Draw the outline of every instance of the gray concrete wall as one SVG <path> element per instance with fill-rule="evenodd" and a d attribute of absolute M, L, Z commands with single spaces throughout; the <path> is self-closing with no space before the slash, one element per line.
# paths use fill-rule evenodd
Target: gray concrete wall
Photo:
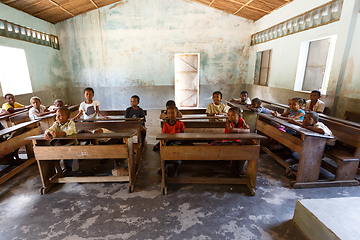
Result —
<path fill-rule="evenodd" d="M 228 97 L 245 82 L 247 76 L 249 53 L 249 38 L 253 25 L 252 21 L 228 14 L 193 2 L 182 0 L 142 0 L 132 1 L 127 0 L 104 7 L 56 24 L 61 46 L 61 55 L 64 65 L 65 78 L 70 84 L 68 93 L 69 101 L 74 102 L 83 102 L 82 90 L 89 85 L 95 89 L 95 97 L 101 101 L 103 109 L 122 109 L 129 105 L 130 95 L 137 94 L 141 97 L 141 105 L 145 108 L 163 108 L 167 99 L 174 99 L 174 54 L 179 53 L 200 53 L 200 96 L 199 107 L 206 107 L 211 101 L 210 97 L 214 90 L 223 90 Z"/>

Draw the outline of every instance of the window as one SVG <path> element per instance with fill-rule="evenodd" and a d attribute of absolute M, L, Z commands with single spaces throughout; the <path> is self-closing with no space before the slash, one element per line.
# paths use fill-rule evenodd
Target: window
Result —
<path fill-rule="evenodd" d="M 32 89 L 25 52 L 23 49 L 13 48 L 8 47 L 0 46 L 0 73 L 1 79 L 0 77 L 2 91 L 3 95 L 10 93 L 17 95 L 21 94 L 32 93 Z"/>
<path fill-rule="evenodd" d="M 255 73 L 254 80 L 254 84 L 258 85 L 267 86 L 268 86 L 268 79 L 270 67 L 271 55 L 271 50 L 265 50 L 267 51 L 257 52 L 256 56 Z"/>
<path fill-rule="evenodd" d="M 330 73 L 331 63 L 333 58 L 335 37 L 320 39 L 302 43 L 300 51 L 300 55 L 299 60 L 296 78 L 295 85 L 294 89 L 298 91 L 311 91 L 315 89 L 319 90 L 325 95 L 326 91 Z"/>

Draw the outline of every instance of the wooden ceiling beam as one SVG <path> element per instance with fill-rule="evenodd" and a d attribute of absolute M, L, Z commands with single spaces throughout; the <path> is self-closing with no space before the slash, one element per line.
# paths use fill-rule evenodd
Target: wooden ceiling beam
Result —
<path fill-rule="evenodd" d="M 246 6 L 249 8 L 253 9 L 267 13 L 271 13 L 269 11 L 259 8 L 252 6 Z M 227 1 L 242 5 L 244 6 L 245 4 L 237 2 L 238 1 L 232 0 L 227 0 Z"/>
<path fill-rule="evenodd" d="M 209 8 L 213 3 L 217 0 L 212 0 L 213 1 L 209 4 Z"/>
<path fill-rule="evenodd" d="M 37 1 L 24 7 L 25 8 L 22 8 L 23 11 L 28 8 L 38 4 L 42 2 L 46 1 L 48 0 L 39 0 L 41 1 Z"/>
<path fill-rule="evenodd" d="M 37 13 L 33 14 L 33 16 L 36 16 L 41 14 L 55 9 L 59 7 L 56 6 L 53 6 L 53 7 L 46 9 Z"/>
<path fill-rule="evenodd" d="M 64 8 L 59 4 L 52 0 L 49 0 L 49 1 L 58 7 L 62 10 L 71 15 L 72 16 L 76 16 Z"/>
<path fill-rule="evenodd" d="M 90 0 L 93 5 L 97 8 L 99 8 L 97 4 L 92 0 Z"/>
<path fill-rule="evenodd" d="M 249 0 L 249 1 L 237 10 L 234 14 L 235 15 L 239 12 L 245 7 L 253 1 L 254 0 Z"/>

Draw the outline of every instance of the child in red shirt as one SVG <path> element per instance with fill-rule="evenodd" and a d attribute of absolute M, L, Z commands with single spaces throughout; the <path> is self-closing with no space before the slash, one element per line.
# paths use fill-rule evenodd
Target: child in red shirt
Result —
<path fill-rule="evenodd" d="M 167 108 L 167 116 L 168 120 L 164 123 L 162 131 L 162 133 L 182 133 L 186 130 L 185 129 L 184 123 L 179 120 L 176 119 L 178 111 L 177 107 L 173 106 L 171 106 Z M 187 144 L 182 141 L 172 140 L 174 141 L 167 141 L 166 144 L 168 146 L 176 145 L 180 145 Z M 175 161 L 174 164 L 174 175 L 172 176 L 176 177 L 178 172 L 179 165 L 181 164 L 181 161 Z M 161 168 L 157 173 L 161 174 Z M 166 165 L 166 169 L 167 171 L 167 167 Z"/>

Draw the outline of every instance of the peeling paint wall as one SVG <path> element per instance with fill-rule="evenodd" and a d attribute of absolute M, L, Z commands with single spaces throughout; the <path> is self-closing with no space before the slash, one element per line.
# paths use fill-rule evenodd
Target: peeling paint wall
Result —
<path fill-rule="evenodd" d="M 10 47 L 24 49 L 25 51 L 30 77 L 34 94 L 26 94 L 17 96 L 16 100 L 24 104 L 29 104 L 29 100 L 32 96 L 37 95 L 42 99 L 42 103 L 47 105 L 52 104 L 56 98 L 62 98 L 66 103 L 67 99 L 66 93 L 67 83 L 63 77 L 62 62 L 59 49 L 58 51 L 52 48 L 31 43 L 14 39 L 3 37 L 0 36 L 0 46 Z M 19 11 L 0 3 L 0 18 L 12 22 L 47 33 L 57 35 L 55 25 L 46 22 Z M 0 101 L 1 104 L 4 101 Z"/>
<path fill-rule="evenodd" d="M 95 97 L 101 101 L 103 109 L 122 109 L 129 105 L 129 97 L 133 94 L 138 94 L 144 100 L 141 107 L 163 107 L 166 101 L 174 98 L 174 54 L 179 53 L 200 53 L 200 106 L 205 107 L 212 101 L 209 97 L 213 91 L 221 89 L 225 94 L 224 98 L 231 98 L 233 89 L 246 81 L 249 55 L 250 36 L 253 25 L 252 21 L 231 15 L 190 1 L 180 0 L 169 1 L 165 0 L 124 0 L 118 3 L 104 7 L 56 24 L 60 39 L 62 57 L 67 80 L 71 83 L 69 98 L 74 102 L 83 100 L 82 89 L 87 86 L 95 87 Z"/>
<path fill-rule="evenodd" d="M 308 30 L 260 44 L 251 47 L 250 54 L 248 75 L 245 88 L 249 90 L 252 96 L 287 104 L 289 98 L 297 96 L 309 99 L 309 92 L 295 91 L 294 88 L 299 58 L 301 43 L 331 36 L 336 34 L 337 38 L 335 47 L 334 58 L 332 64 L 326 96 L 321 97 L 325 100 L 326 106 L 331 110 L 331 115 L 343 116 L 344 111 L 340 111 L 338 104 L 343 101 L 338 98 L 344 98 L 345 95 L 339 93 L 339 86 L 343 85 L 344 66 L 347 66 L 347 60 L 353 56 L 353 59 L 360 57 L 359 52 L 359 47 L 355 43 L 360 41 L 359 33 L 359 23 L 357 23 L 357 30 L 352 41 L 352 25 L 359 21 L 358 12 L 353 8 L 359 5 L 355 0 L 344 0 L 342 13 L 340 21 L 312 29 Z M 270 14 L 255 22 L 255 26 L 254 33 L 270 27 L 328 2 L 328 0 L 320 0 L 316 1 L 308 0 L 295 0 L 282 8 Z M 253 85 L 256 57 L 256 52 L 262 51 L 272 49 L 272 56 L 269 76 L 268 87 L 259 86 Z M 340 92 L 346 92 L 346 97 L 354 98 L 359 104 L 360 100 L 359 91 L 360 84 L 356 82 L 356 74 L 350 77 L 354 83 Z M 345 74 L 351 74 L 351 67 L 348 66 Z M 349 110 L 356 110 L 351 106 Z M 350 46 L 352 51 L 347 51 Z"/>

